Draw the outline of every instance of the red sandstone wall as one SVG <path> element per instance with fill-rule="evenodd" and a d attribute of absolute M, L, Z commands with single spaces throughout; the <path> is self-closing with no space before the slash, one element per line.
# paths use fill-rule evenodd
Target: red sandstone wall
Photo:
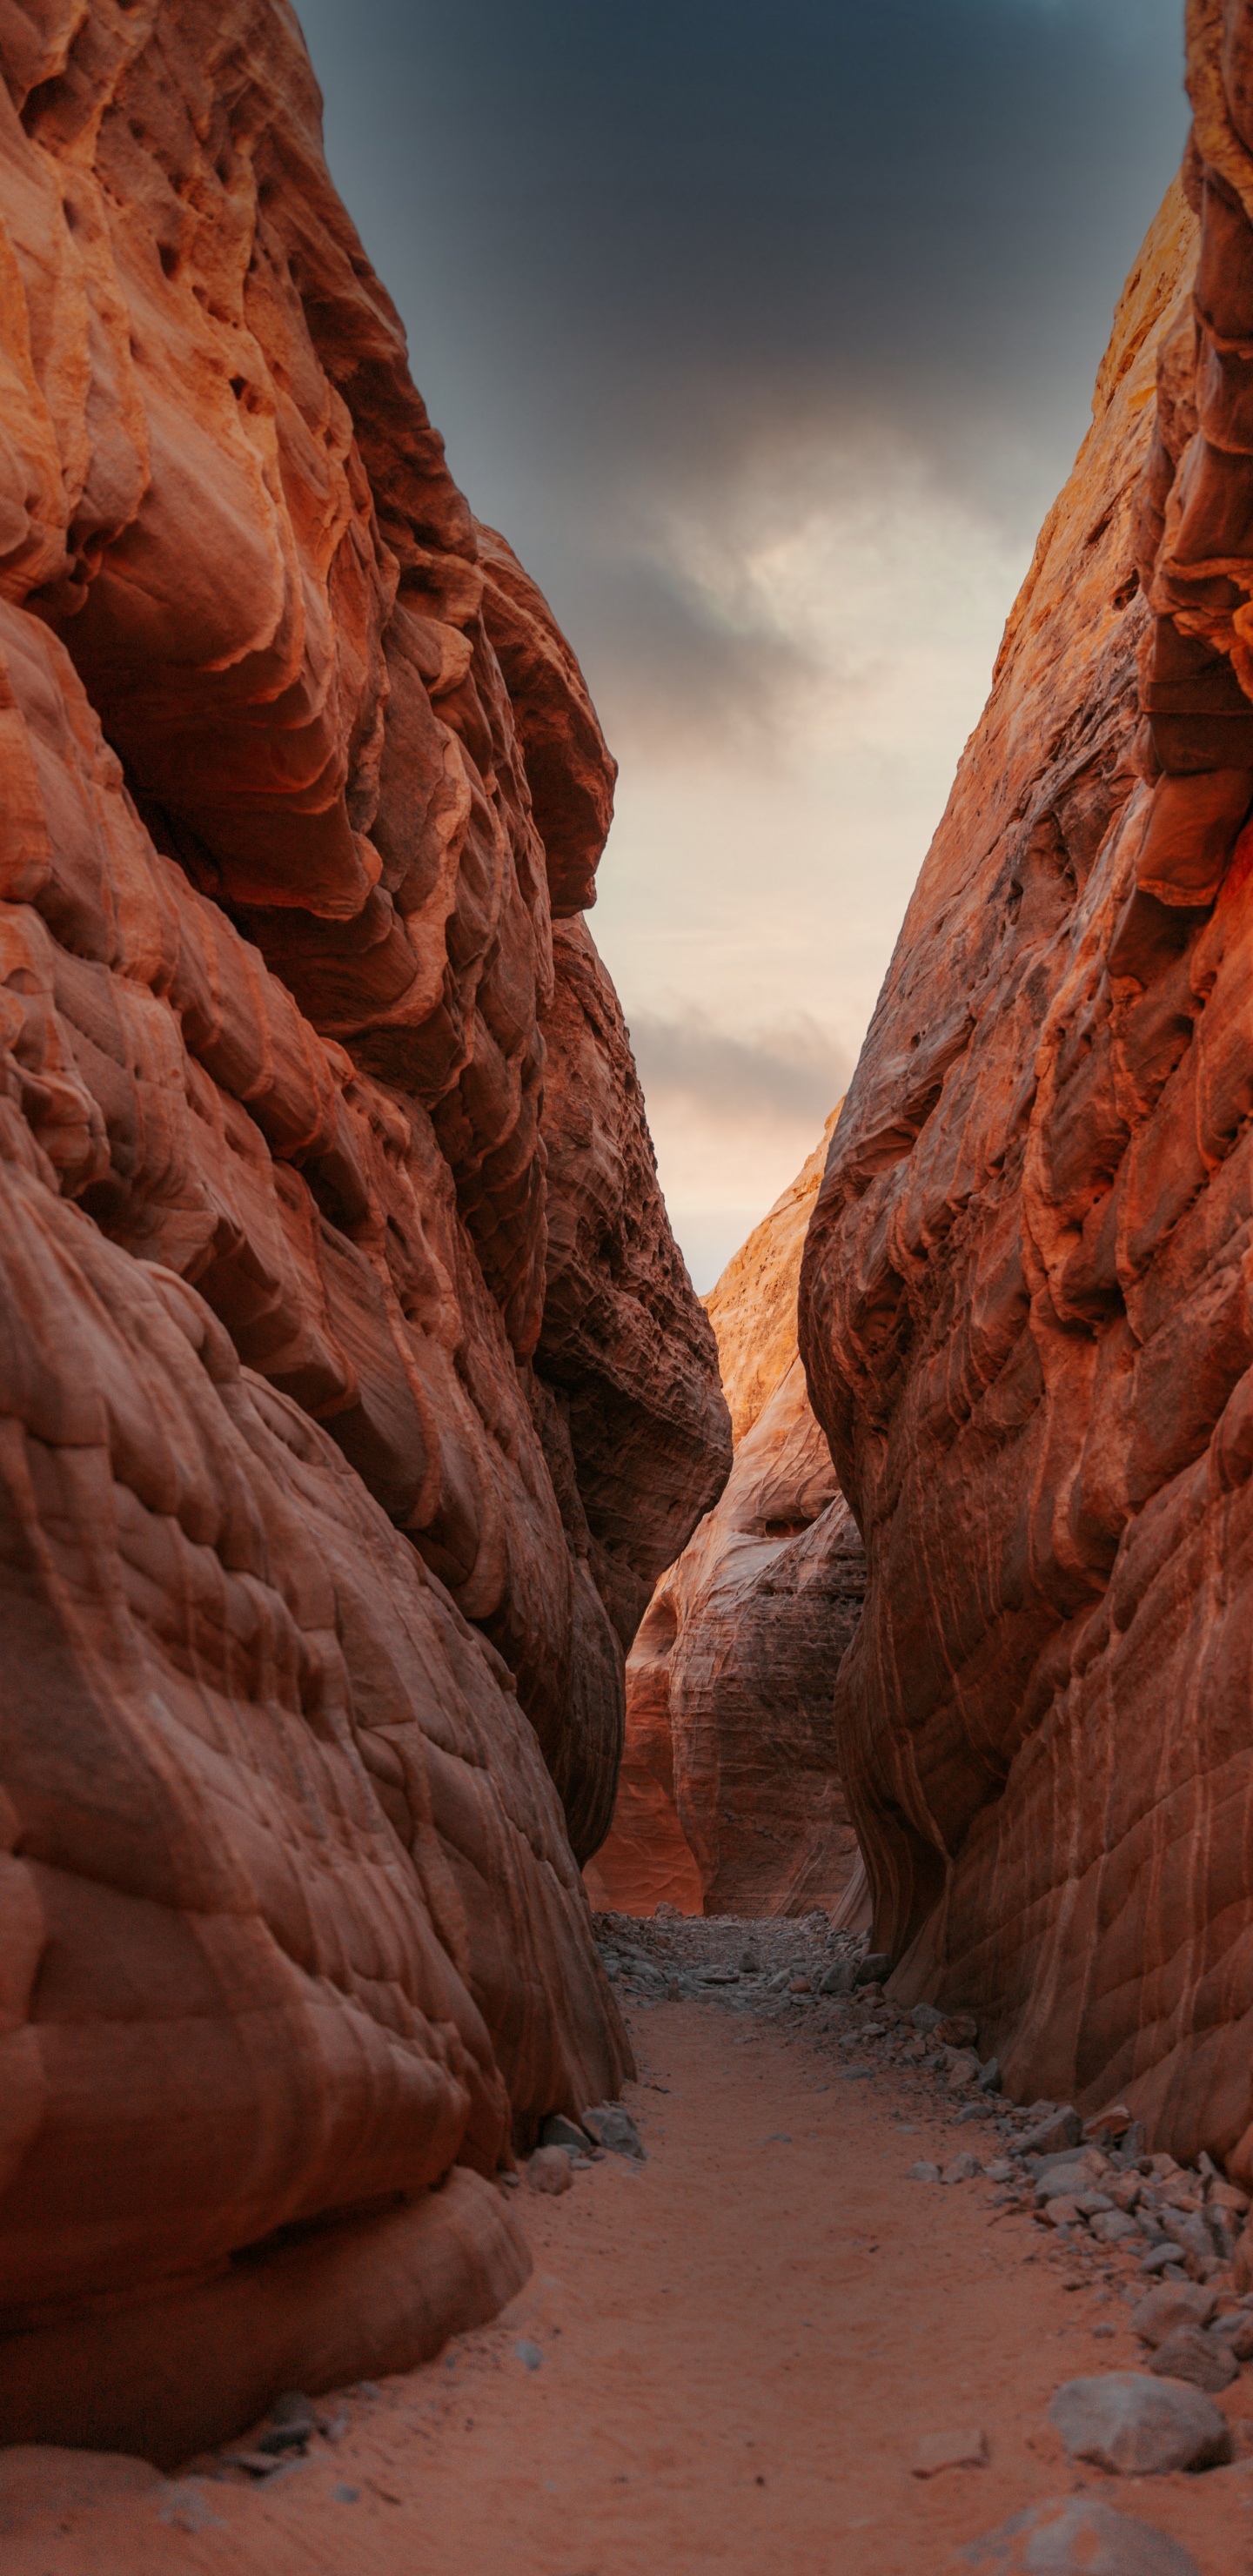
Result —
<path fill-rule="evenodd" d="M 624 1649 L 649 1586 L 719 1489 L 730 1451 L 712 1336 L 669 1238 L 621 1016 L 584 928 L 615 775 L 573 656 L 504 541 L 476 528 L 408 376 L 402 330 L 324 171 L 317 91 L 286 0 L 2 1 L 0 8 L 0 1499 L 9 1676 L 0 1766 L 0 2406 L 9 2435 L 141 2444 L 163 2457 L 250 2419 L 273 2388 L 391 2366 L 508 2293 L 528 2259 L 485 2179 L 542 2115 L 615 2090 L 628 2050 L 593 1950 L 576 1864 L 606 1830 L 621 1739 Z M 362 2246 L 359 2299 L 341 2228 L 284 2251 L 282 2278 L 244 2248 L 400 2196 L 399 2236 Z M 153 2341 L 154 2291 L 162 2304 L 180 2368 Z"/>
<path fill-rule="evenodd" d="M 662 1898 L 688 1912 L 769 1915 L 839 1905 L 858 1856 L 841 1781 L 831 1707 L 836 1673 L 860 1614 L 865 1565 L 859 1532 L 836 1481 L 827 1441 L 810 1408 L 796 1344 L 796 1301 L 802 1246 L 838 1110 L 813 1156 L 730 1263 L 708 1300 L 736 1442 L 732 1473 L 721 1497 L 655 1590 L 627 1662 L 627 1745 L 611 1834 L 586 1874 L 594 1902 L 628 1912 L 649 1913 Z"/>
<path fill-rule="evenodd" d="M 1122 2095 L 1180 2157 L 1208 2144 L 1245 2180 L 1253 2170 L 1249 2063 L 1253 1970 L 1248 1818 L 1253 1779 L 1249 1248 L 1253 1227 L 1249 1027 L 1253 889 L 1244 819 L 1253 798 L 1253 668 L 1245 638 L 1253 592 L 1253 421 L 1246 384 L 1253 330 L 1253 11 L 1193 0 L 1188 69 L 1198 121 L 1182 194 L 1172 189 L 1121 303 L 1087 438 L 1011 616 L 987 709 L 922 872 L 835 1140 L 806 1249 L 800 1320 L 811 1391 L 866 1536 L 870 1576 L 864 1621 L 841 1678 L 838 1714 L 846 1779 L 875 1897 L 873 1944 L 897 1960 L 894 1992 L 970 2004 L 1014 2091 L 1073 2097 L 1085 2110 Z"/>

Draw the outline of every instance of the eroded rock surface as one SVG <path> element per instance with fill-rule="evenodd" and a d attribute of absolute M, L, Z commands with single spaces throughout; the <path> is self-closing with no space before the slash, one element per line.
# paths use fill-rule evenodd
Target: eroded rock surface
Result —
<path fill-rule="evenodd" d="M 859 1532 L 834 1476 L 828 1444 L 811 1411 L 796 1345 L 796 1296 L 802 1246 L 835 1117 L 817 1150 L 729 1265 L 708 1300 L 737 1444 L 726 1490 L 654 1592 L 627 1664 L 627 1740 L 612 1833 L 587 1875 L 596 1904 L 642 1915 L 664 1900 L 692 1913 L 767 1915 L 838 1904 L 858 1856 L 838 1770 L 831 1710 L 836 1671 L 859 1617 L 865 1565 Z"/>
<path fill-rule="evenodd" d="M 0 1196 L 0 1402 L 10 1694 L 0 1776 L 0 2381 L 9 2436 L 145 2446 L 160 2458 L 251 2419 L 272 2389 L 395 2366 L 510 2293 L 528 2258 L 487 2176 L 550 2115 L 613 2095 L 630 2053 L 593 1949 L 577 1866 L 608 1823 L 621 1733 L 623 1651 L 646 1591 L 720 1487 L 729 1447 L 712 1335 L 670 1241 L 620 1014 L 577 911 L 592 899 L 615 775 L 572 653 L 504 541 L 476 528 L 409 378 L 402 329 L 325 174 L 316 83 L 284 0 L 48 0 L 0 9 Z"/>
<path fill-rule="evenodd" d="M 896 1962 L 893 1994 L 970 2005 L 1015 2094 L 1133 2105 L 1157 2145 L 1189 2158 L 1205 2144 L 1247 2182 L 1253 2170 L 1248 2039 L 1253 1983 L 1247 1820 L 1253 1773 L 1248 1684 L 1253 1592 L 1250 1060 L 1253 742 L 1247 631 L 1253 615 L 1253 422 L 1245 389 L 1253 327 L 1253 12 L 1200 0 L 1189 12 L 1189 78 L 1198 117 L 1182 193 L 1172 188 L 1126 290 L 1098 382 L 1092 428 L 1009 621 L 989 703 L 922 871 L 830 1156 L 804 1259 L 800 1331 L 815 1404 L 868 1542 L 870 1590 L 838 1693 L 841 1758 L 875 1896 L 873 1944 Z"/>

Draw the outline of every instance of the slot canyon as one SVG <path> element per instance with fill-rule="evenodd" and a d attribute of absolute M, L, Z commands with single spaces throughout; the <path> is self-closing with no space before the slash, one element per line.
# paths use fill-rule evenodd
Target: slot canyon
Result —
<path fill-rule="evenodd" d="M 328 173 L 314 63 L 286 0 L 0 0 L 0 1603 L 0 2566 L 18 2576 L 758 2576 L 1010 2575 L 1247 2576 L 1253 2562 L 1253 0 L 1186 0 L 1187 151 L 1121 293 L 1076 466 L 1045 522 L 849 1082 L 802 1167 L 700 1298 L 672 1227 L 625 1013 L 589 926 L 618 776 L 577 652 L 507 538 L 472 514 L 411 375 L 405 327 Z"/>

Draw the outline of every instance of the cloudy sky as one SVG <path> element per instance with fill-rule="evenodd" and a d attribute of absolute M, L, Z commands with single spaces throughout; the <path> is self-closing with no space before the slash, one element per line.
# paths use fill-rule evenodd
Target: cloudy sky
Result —
<path fill-rule="evenodd" d="M 671 1216 L 701 1290 L 803 1159 L 854 1062 L 905 903 L 983 697 L 1004 618 L 1042 518 L 1078 447 L 1116 293 L 1182 149 L 1181 0 L 297 0 L 323 90 L 330 166 L 409 328 L 413 371 L 474 509 L 502 528 L 544 588 L 578 651 L 623 774 L 593 929 L 618 983 L 638 1051 Z"/>

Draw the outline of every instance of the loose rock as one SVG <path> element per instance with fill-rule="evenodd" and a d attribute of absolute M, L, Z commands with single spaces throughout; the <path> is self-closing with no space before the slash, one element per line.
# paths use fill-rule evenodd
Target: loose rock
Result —
<path fill-rule="evenodd" d="M 646 2160 L 646 2153 L 634 2120 L 620 2103 L 608 2103 L 586 2110 L 583 2115 L 583 2123 L 597 2144 L 607 2151 L 641 2161 Z"/>
<path fill-rule="evenodd" d="M 980 2467 L 986 2465 L 988 2457 L 987 2435 L 981 2428 L 967 2428 L 929 2433 L 919 2440 L 910 2471 L 917 2478 L 926 2479 L 952 2468 Z"/>
<path fill-rule="evenodd" d="M 1183 2326 L 1205 2328 L 1214 2316 L 1217 2300 L 1213 2292 L 1199 2285 L 1185 2283 L 1158 2286 L 1133 2308 L 1129 2321 L 1134 2332 L 1147 2344 L 1156 2348 Z"/>
<path fill-rule="evenodd" d="M 527 2164 L 527 2179 L 531 2188 L 544 2194 L 561 2195 L 573 2187 L 574 2178 L 570 2156 L 565 2149 L 557 2146 L 543 2146 L 535 2150 Z"/>
<path fill-rule="evenodd" d="M 1201 2576 L 1195 2560 L 1179 2543 L 1143 2522 L 1121 2514 L 1097 2500 L 1074 2496 L 1031 2506 L 964 2551 L 962 2562 L 991 2576 L 1057 2576 Z"/>
<path fill-rule="evenodd" d="M 1230 2457 L 1230 2433 L 1223 2415 L 1203 2391 L 1180 2381 L 1129 2372 L 1073 2380 L 1059 2388 L 1048 2410 L 1069 2454 L 1122 2475 L 1158 2474 L 1178 2469 L 1201 2469 Z"/>
<path fill-rule="evenodd" d="M 939 2182 L 941 2178 L 939 2165 L 921 2158 L 909 2168 L 907 2178 L 928 2182 Z"/>
<path fill-rule="evenodd" d="M 1193 2325 L 1185 2324 L 1176 2329 L 1158 2347 L 1149 2363 L 1150 2372 L 1184 2382 L 1215 2395 L 1239 2376 L 1239 2363 L 1230 2345 Z"/>

